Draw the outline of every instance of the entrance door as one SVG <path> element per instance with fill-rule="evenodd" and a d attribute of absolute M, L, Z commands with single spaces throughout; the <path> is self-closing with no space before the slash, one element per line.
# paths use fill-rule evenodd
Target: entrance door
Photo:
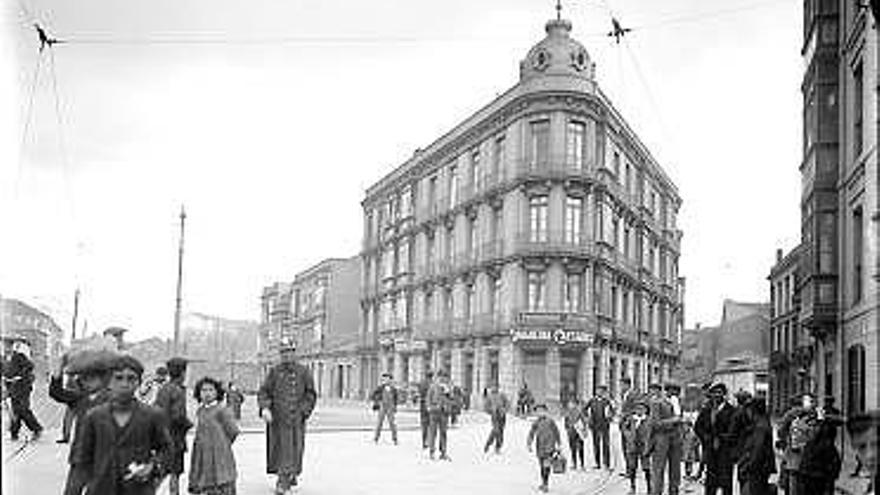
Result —
<path fill-rule="evenodd" d="M 542 403 L 546 401 L 546 351 L 542 350 L 533 351 L 524 351 L 523 368 L 523 379 L 536 401 Z"/>
<path fill-rule="evenodd" d="M 559 400 L 563 405 L 569 400 L 576 398 L 582 398 L 579 383 L 580 360 L 578 356 L 568 356 L 562 355 L 560 365 L 560 395 Z"/>

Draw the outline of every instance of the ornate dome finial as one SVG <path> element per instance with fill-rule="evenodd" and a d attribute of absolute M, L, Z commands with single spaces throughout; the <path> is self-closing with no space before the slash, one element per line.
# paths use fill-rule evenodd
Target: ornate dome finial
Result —
<path fill-rule="evenodd" d="M 520 80 L 547 75 L 567 75 L 592 80 L 594 76 L 594 66 L 585 48 L 578 42 L 570 37 L 572 23 L 561 16 L 562 6 L 561 0 L 556 0 L 556 17 L 545 24 L 546 37 L 531 49 L 524 60 L 520 64 Z"/>

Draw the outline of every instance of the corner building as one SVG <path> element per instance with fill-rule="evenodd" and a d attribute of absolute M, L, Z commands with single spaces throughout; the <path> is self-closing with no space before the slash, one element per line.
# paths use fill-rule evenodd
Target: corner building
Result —
<path fill-rule="evenodd" d="M 497 383 L 512 400 L 525 382 L 538 400 L 555 406 L 569 396 L 588 397 L 603 383 L 617 396 L 621 377 L 630 375 L 641 389 L 650 381 L 666 379 L 677 360 L 683 317 L 683 279 L 678 276 L 681 232 L 675 226 L 681 201 L 676 188 L 598 86 L 593 63 L 584 47 L 570 36 L 571 22 L 559 18 L 546 23 L 546 37 L 532 48 L 520 64 L 520 82 L 367 189 L 364 207 L 362 326 L 359 347 L 362 391 L 368 390 L 386 370 L 400 383 L 419 381 L 427 370 L 444 369 L 476 401 L 486 386 Z"/>

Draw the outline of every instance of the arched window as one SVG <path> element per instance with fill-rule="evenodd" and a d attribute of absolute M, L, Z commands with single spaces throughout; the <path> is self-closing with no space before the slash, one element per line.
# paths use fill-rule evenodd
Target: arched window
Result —
<path fill-rule="evenodd" d="M 847 412 L 851 414 L 865 411 L 866 403 L 865 364 L 865 350 L 862 344 L 857 344 L 849 347 L 848 352 L 848 393 Z"/>

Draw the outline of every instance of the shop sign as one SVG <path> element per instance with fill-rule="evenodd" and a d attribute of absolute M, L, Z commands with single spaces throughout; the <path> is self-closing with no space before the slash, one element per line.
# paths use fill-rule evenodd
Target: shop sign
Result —
<path fill-rule="evenodd" d="M 512 340 L 515 342 L 524 341 L 547 342 L 552 342 L 558 345 L 575 344 L 591 344 L 593 340 L 592 335 L 588 333 L 580 331 L 567 330 L 559 328 L 560 329 L 516 329 L 512 331 Z"/>

